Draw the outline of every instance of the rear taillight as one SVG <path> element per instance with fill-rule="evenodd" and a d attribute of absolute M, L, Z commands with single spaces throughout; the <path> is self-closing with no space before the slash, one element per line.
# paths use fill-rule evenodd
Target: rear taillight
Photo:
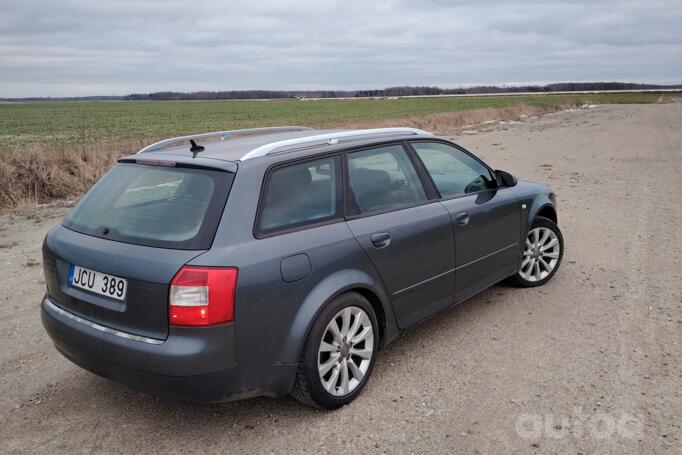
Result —
<path fill-rule="evenodd" d="M 195 326 L 203 326 L 231 322 L 234 318 L 234 308 L 235 292 L 239 269 L 230 267 L 207 267 L 185 266 L 180 269 L 171 282 L 169 298 L 169 321 L 172 325 Z"/>

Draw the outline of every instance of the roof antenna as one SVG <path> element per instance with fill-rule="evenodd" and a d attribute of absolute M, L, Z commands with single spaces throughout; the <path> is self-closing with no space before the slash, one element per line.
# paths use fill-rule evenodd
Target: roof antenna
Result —
<path fill-rule="evenodd" d="M 193 154 L 193 158 L 195 158 L 197 154 L 205 149 L 205 147 L 197 144 L 193 139 L 190 139 L 189 141 L 191 145 L 190 152 L 194 153 Z"/>
<path fill-rule="evenodd" d="M 192 153 L 197 153 L 202 151 L 206 148 L 203 146 L 199 145 L 192 139 L 189 140 L 189 141 L 191 145 L 190 151 L 194 152 Z"/>

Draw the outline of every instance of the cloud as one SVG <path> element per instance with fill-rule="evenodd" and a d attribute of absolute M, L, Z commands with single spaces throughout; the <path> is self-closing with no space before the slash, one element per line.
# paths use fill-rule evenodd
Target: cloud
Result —
<path fill-rule="evenodd" d="M 682 82 L 682 7 L 678 1 L 570 1 L 532 0 L 523 2 L 438 0 L 337 0 L 333 1 L 303 0 L 292 2 L 265 0 L 248 2 L 156 0 L 151 1 L 31 0 L 0 0 L 0 97 L 39 96 L 104 95 L 167 90 L 296 89 L 344 89 L 377 88 L 400 84 L 451 86 L 494 83 L 520 83 L 533 81 L 618 80 L 664 83 Z"/>

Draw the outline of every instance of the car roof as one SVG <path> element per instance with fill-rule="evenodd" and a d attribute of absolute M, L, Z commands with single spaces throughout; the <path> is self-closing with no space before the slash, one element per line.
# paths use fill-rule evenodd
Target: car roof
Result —
<path fill-rule="evenodd" d="M 370 144 L 384 141 L 388 139 L 395 140 L 425 136 L 434 137 L 428 132 L 410 128 L 348 129 L 313 129 L 298 127 L 276 127 L 200 134 L 167 139 L 146 147 L 136 154 L 125 158 L 129 160 L 134 157 L 138 160 L 147 159 L 165 159 L 174 160 L 180 157 L 199 157 L 206 160 L 216 160 L 236 162 L 269 156 L 275 154 L 293 153 L 297 157 L 309 155 L 311 156 L 340 148 L 346 148 L 350 145 L 354 146 Z M 211 142 L 202 142 L 195 150 L 188 142 L 193 140 L 192 144 L 208 138 L 218 139 Z M 180 146 L 176 145 L 185 142 Z"/>

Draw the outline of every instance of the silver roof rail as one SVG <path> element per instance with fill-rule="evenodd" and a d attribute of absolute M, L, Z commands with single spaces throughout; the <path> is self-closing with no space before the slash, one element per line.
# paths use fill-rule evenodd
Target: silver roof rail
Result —
<path fill-rule="evenodd" d="M 373 129 L 366 129 L 334 132 L 279 141 L 260 146 L 242 156 L 241 159 L 243 161 L 259 157 L 266 156 L 274 152 L 287 147 L 300 145 L 304 146 L 308 144 L 312 145 L 316 142 L 325 141 L 329 146 L 343 141 L 343 139 L 356 140 L 385 136 L 391 136 L 408 134 L 417 135 L 431 135 L 431 133 L 423 130 L 412 128 L 377 128 Z"/>
<path fill-rule="evenodd" d="M 311 130 L 311 128 L 296 126 L 285 126 L 281 127 L 271 127 L 257 128 L 234 130 L 214 132 L 183 136 L 166 139 L 147 146 L 138 151 L 137 153 L 142 153 L 161 150 L 179 142 L 206 138 L 211 137 L 221 137 L 220 140 L 224 140 L 231 136 L 239 134 L 264 133 L 290 132 L 297 131 Z"/>

